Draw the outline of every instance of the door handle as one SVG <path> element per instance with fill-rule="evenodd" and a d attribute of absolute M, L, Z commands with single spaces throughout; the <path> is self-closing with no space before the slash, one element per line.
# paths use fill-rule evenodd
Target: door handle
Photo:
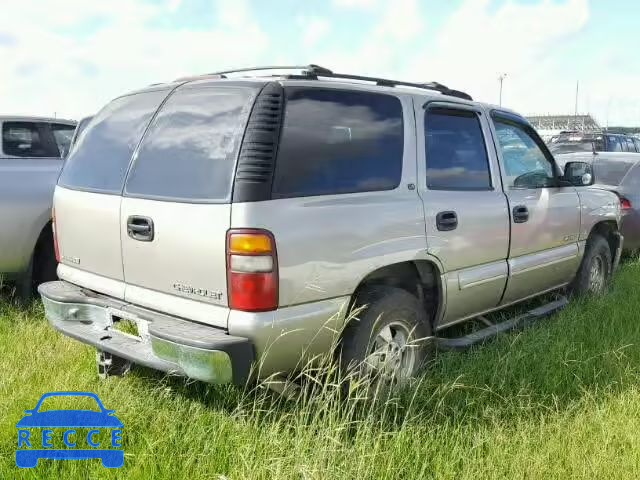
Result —
<path fill-rule="evenodd" d="M 524 223 L 528 221 L 529 217 L 529 212 L 527 207 L 523 205 L 519 205 L 514 207 L 512 211 L 513 213 L 513 223 Z"/>
<path fill-rule="evenodd" d="M 436 226 L 438 231 L 451 231 L 456 229 L 458 225 L 458 220 L 456 212 L 452 211 L 445 211 L 439 212 L 436 216 Z"/>
<path fill-rule="evenodd" d="M 130 216 L 127 220 L 127 234 L 133 239 L 138 241 L 149 242 L 153 241 L 154 237 L 154 226 L 152 218 L 141 216 Z"/>

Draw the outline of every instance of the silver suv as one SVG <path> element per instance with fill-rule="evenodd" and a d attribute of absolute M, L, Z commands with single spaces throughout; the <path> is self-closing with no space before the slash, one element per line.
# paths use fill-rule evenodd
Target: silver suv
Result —
<path fill-rule="evenodd" d="M 467 95 L 436 83 L 418 84 L 336 73 L 311 65 L 294 74 L 240 77 L 237 72 L 224 72 L 154 86 L 119 97 L 102 109 L 81 133 L 61 175 L 54 199 L 60 281 L 40 286 L 48 320 L 58 331 L 98 349 L 102 367 L 117 358 L 209 382 L 244 382 L 250 378 L 294 371 L 308 359 L 327 352 L 339 334 L 342 365 L 365 364 L 369 370 L 404 378 L 413 375 L 430 350 L 425 340 L 458 323 L 556 289 L 601 293 L 615 268 L 621 247 L 619 201 L 613 193 L 587 187 L 593 182 L 589 164 L 569 163 L 562 177 L 544 142 L 522 116 L 503 109 L 474 102 Z"/>
<path fill-rule="evenodd" d="M 17 282 L 22 296 L 30 296 L 34 284 L 55 279 L 56 264 L 54 255 L 51 225 L 51 205 L 54 188 L 75 129 L 75 121 L 37 117 L 0 116 L 0 223 L 0 273 L 9 280 Z"/>

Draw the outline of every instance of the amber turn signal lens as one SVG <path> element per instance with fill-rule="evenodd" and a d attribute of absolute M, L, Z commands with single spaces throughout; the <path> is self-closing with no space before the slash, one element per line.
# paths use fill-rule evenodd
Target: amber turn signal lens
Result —
<path fill-rule="evenodd" d="M 255 233 L 231 233 L 229 240 L 229 253 L 250 254 L 265 253 L 269 253 L 273 251 L 273 248 L 271 240 L 269 236 L 265 234 Z"/>

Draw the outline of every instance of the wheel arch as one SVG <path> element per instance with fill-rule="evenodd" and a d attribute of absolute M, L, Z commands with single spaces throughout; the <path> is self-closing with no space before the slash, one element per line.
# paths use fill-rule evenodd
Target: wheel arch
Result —
<path fill-rule="evenodd" d="M 605 220 L 594 224 L 587 239 L 587 243 L 595 235 L 599 235 L 606 239 L 611 252 L 611 257 L 615 263 L 617 255 L 618 249 L 620 246 L 621 239 L 618 226 L 616 222 L 611 220 Z"/>
<path fill-rule="evenodd" d="M 361 279 L 352 294 L 347 312 L 347 323 L 349 322 L 353 309 L 357 306 L 359 294 L 365 289 L 376 286 L 386 286 L 400 288 L 416 296 L 424 306 L 427 312 L 427 317 L 432 327 L 434 327 L 444 307 L 445 287 L 441 279 L 441 268 L 438 262 L 432 259 L 413 259 L 382 266 L 372 271 Z"/>

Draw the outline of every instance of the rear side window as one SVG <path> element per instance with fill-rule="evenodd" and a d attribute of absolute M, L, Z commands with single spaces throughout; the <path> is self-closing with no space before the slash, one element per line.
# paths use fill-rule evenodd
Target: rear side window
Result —
<path fill-rule="evenodd" d="M 60 156 L 64 158 L 69 152 L 70 147 L 72 138 L 74 134 L 75 128 L 74 126 L 62 124 L 51 124 L 51 129 L 59 151 Z"/>
<path fill-rule="evenodd" d="M 607 139 L 609 144 L 608 149 L 609 151 L 614 152 L 621 152 L 623 151 L 622 146 L 618 137 L 616 136 L 608 136 Z"/>
<path fill-rule="evenodd" d="M 309 88 L 287 88 L 286 93 L 285 116 L 277 158 L 273 188 L 273 197 L 277 198 L 390 190 L 398 186 L 401 178 L 403 150 L 403 128 L 402 107 L 398 98 L 389 95 L 365 92 Z"/>
<path fill-rule="evenodd" d="M 132 153 L 140 140 L 153 114 L 167 94 L 167 90 L 158 90 L 121 97 L 113 101 L 96 115 L 81 136 L 79 136 L 73 150 L 68 158 L 58 184 L 69 188 L 115 194 L 121 193 Z"/>
<path fill-rule="evenodd" d="M 630 152 L 636 153 L 636 150 L 634 142 L 632 138 L 628 137 L 625 139 L 627 146 L 627 151 Z"/>
<path fill-rule="evenodd" d="M 141 146 L 128 178 L 125 191 L 129 195 L 156 198 L 166 198 L 189 201 L 216 201 L 227 200 L 230 196 L 234 167 L 244 130 L 255 93 L 253 89 L 222 87 L 201 87 L 178 90 L 167 100 L 150 127 Z"/>
<path fill-rule="evenodd" d="M 17 157 L 34 158 L 59 157 L 59 153 L 55 144 L 51 139 L 47 130 L 44 124 L 35 122 L 30 122 L 15 121 L 2 123 L 2 148 L 5 155 Z"/>
<path fill-rule="evenodd" d="M 425 134 L 427 174 L 427 185 L 429 189 L 438 190 L 486 190 L 491 189 L 491 185 L 487 152 L 479 119 L 476 113 L 469 111 L 446 109 L 430 109 L 425 116 Z"/>

